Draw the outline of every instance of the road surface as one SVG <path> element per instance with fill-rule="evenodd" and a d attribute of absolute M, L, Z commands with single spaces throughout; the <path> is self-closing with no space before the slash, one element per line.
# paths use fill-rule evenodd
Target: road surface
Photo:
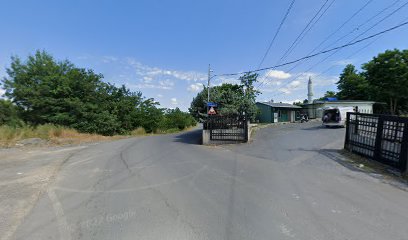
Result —
<path fill-rule="evenodd" d="M 103 143 L 75 150 L 62 162 L 54 179 L 39 196 L 34 206 L 13 232 L 11 239 L 183 239 L 197 240 L 206 239 L 333 239 L 388 239 L 408 239 L 408 193 L 361 171 L 354 170 L 341 163 L 341 157 L 338 151 L 343 145 L 344 129 L 331 129 L 321 128 L 318 123 L 284 125 L 261 129 L 252 143 L 219 147 L 208 147 L 199 145 L 200 129 L 180 134 L 143 137 Z"/>

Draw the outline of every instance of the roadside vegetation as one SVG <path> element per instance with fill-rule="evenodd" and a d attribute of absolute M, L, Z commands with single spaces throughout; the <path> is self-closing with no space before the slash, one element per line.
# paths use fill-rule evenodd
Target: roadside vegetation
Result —
<path fill-rule="evenodd" d="M 16 127 L 5 125 L 0 126 L 0 147 L 9 147 L 18 146 L 22 140 L 36 138 L 40 139 L 45 142 L 41 144 L 54 145 L 78 144 L 82 143 L 117 139 L 125 137 L 119 135 L 113 136 L 106 136 L 95 134 L 79 133 L 77 130 L 61 126 L 57 126 L 49 124 L 44 125 L 39 125 L 35 127 L 27 125 Z"/>
<path fill-rule="evenodd" d="M 253 123 L 258 113 L 258 109 L 256 106 L 256 97 L 260 92 L 255 89 L 254 85 L 257 81 L 258 75 L 257 73 L 246 73 L 239 78 L 240 84 L 235 84 L 225 83 L 219 86 L 210 87 L 210 102 L 215 102 L 218 104 L 217 113 L 224 116 L 233 115 L 246 115 Z M 189 110 L 192 116 L 197 120 L 202 121 L 207 115 L 207 88 L 204 86 L 203 90 L 194 97 Z"/>
<path fill-rule="evenodd" d="M 378 112 L 399 115 L 408 115 L 408 50 L 401 50 L 395 49 L 393 50 L 388 50 L 375 56 L 372 60 L 362 65 L 362 71 L 359 72 L 354 65 L 350 64 L 346 66 L 341 74 L 337 83 L 338 92 L 328 91 L 324 97 L 337 97 L 342 100 L 369 100 L 385 104 L 376 106 Z"/>
<path fill-rule="evenodd" d="M 196 125 L 196 121 L 189 113 L 183 112 L 179 109 L 168 109 L 160 108 L 158 102 L 151 98 L 144 97 L 141 92 L 135 92 L 131 91 L 123 85 L 119 87 L 103 81 L 103 75 L 94 73 L 91 69 L 79 68 L 67 60 L 57 61 L 49 54 L 44 51 L 37 51 L 34 55 L 30 55 L 24 62 L 18 57 L 12 57 L 10 67 L 6 69 L 8 76 L 2 80 L 2 88 L 6 91 L 5 95 L 6 99 L 0 99 L 0 140 L 3 144 L 25 138 L 36 137 L 50 140 L 66 135 L 72 138 L 102 138 L 106 136 L 122 135 L 122 136 L 177 132 Z"/>

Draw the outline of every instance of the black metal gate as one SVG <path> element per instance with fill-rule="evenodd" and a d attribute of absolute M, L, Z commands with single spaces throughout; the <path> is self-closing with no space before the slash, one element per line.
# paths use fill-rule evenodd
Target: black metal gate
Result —
<path fill-rule="evenodd" d="M 248 139 L 248 126 L 246 118 L 243 116 L 210 116 L 207 120 L 204 126 L 205 129 L 210 130 L 210 140 L 215 141 L 221 141 L 246 142 Z"/>
<path fill-rule="evenodd" d="M 408 118 L 392 116 L 355 113 L 347 113 L 347 123 L 345 143 L 345 148 L 351 151 L 359 154 L 398 168 L 404 173 L 406 170 L 408 158 Z"/>

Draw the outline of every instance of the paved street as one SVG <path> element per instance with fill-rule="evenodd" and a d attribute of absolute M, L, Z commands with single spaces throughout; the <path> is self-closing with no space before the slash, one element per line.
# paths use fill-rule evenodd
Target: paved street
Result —
<path fill-rule="evenodd" d="M 408 239 L 408 193 L 363 172 L 350 168 L 343 164 L 338 150 L 343 147 L 344 129 L 328 129 L 320 127 L 319 123 L 281 125 L 262 129 L 256 133 L 254 141 L 249 144 L 231 145 L 220 147 L 210 147 L 199 145 L 200 129 L 180 134 L 143 137 L 102 143 L 96 145 L 72 149 L 61 163 L 55 177 L 38 197 L 34 206 L 18 224 L 10 239 L 215 239 L 306 239 L 371 239 Z M 47 155 L 50 159 L 55 152 Z"/>

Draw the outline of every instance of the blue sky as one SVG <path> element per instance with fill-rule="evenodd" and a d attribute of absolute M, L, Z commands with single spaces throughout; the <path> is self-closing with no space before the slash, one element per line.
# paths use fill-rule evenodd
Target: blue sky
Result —
<path fill-rule="evenodd" d="M 164 107 L 179 107 L 186 111 L 192 99 L 206 82 L 207 67 L 210 63 L 215 74 L 244 71 L 256 68 L 260 62 L 291 0 L 271 0 L 247 1 L 239 0 L 217 1 L 213 0 L 205 1 L 180 0 L 164 1 L 147 0 L 127 1 L 92 1 L 88 0 L 54 1 L 15 0 L 10 1 L 1 1 L 0 77 L 5 76 L 5 69 L 10 63 L 10 55 L 17 55 L 23 58 L 37 49 L 46 50 L 58 59 L 68 59 L 81 67 L 91 68 L 105 76 L 105 80 L 117 84 L 124 84 L 136 91 L 142 91 L 145 96 L 155 98 Z M 352 63 L 359 67 L 378 53 L 391 48 L 408 49 L 408 27 L 403 27 L 376 39 L 367 48 L 368 41 L 340 51 L 311 69 L 309 68 L 323 59 L 326 55 L 314 58 L 289 71 L 292 66 L 287 66 L 268 72 L 260 72 L 262 84 L 260 88 L 262 93 L 257 99 L 261 101 L 272 99 L 276 101 L 289 102 L 306 99 L 306 81 L 310 75 L 314 81 L 315 96 L 319 97 L 327 90 L 334 90 L 338 75 L 347 63 Z M 329 0 L 326 6 L 332 5 L 285 60 L 288 61 L 305 56 L 355 12 L 365 4 L 368 0 Z M 296 0 L 292 9 L 263 65 L 265 67 L 274 65 L 326 0 Z M 356 27 L 392 4 L 395 0 L 372 0 L 363 10 L 326 42 L 320 50 L 346 43 L 363 32 L 391 12 L 406 3 L 406 0 L 401 0 L 358 30 Z M 408 5 L 360 37 L 364 37 L 408 20 Z M 214 78 L 213 84 L 217 85 L 223 82 L 235 82 L 236 78 L 225 78 Z M 353 32 L 337 43 L 331 44 L 349 32 Z"/>

